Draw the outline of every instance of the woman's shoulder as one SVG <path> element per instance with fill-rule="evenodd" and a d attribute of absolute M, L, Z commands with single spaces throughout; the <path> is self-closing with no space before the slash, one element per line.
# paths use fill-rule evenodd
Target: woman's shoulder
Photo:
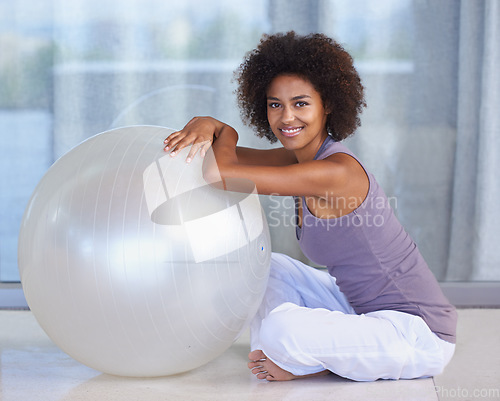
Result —
<path fill-rule="evenodd" d="M 337 153 L 345 153 L 359 161 L 353 152 L 346 146 L 340 142 L 334 140 L 332 137 L 328 137 L 316 156 L 315 159 L 319 160 L 328 158 L 328 157 Z"/>

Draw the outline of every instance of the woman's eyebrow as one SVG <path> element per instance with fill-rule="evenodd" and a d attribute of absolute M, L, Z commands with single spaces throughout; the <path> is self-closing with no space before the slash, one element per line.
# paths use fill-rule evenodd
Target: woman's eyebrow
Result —
<path fill-rule="evenodd" d="M 291 99 L 292 100 L 300 100 L 306 98 L 311 98 L 311 96 L 307 95 L 298 95 L 300 96 L 296 96 Z"/>
<path fill-rule="evenodd" d="M 307 95 L 297 95 L 299 96 L 292 97 L 291 100 L 300 100 L 306 98 L 311 98 L 311 96 Z M 271 96 L 267 97 L 267 100 L 277 101 L 281 100 L 279 98 L 275 97 L 269 97 Z"/>

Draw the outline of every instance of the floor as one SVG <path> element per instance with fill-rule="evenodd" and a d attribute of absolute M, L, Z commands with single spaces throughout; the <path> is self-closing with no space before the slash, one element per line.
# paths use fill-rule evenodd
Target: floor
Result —
<path fill-rule="evenodd" d="M 217 359 L 202 367 L 188 373 L 161 378 L 147 379 L 137 379 L 123 378 L 102 374 L 78 363 L 62 352 L 51 342 L 28 311 L 0 311 L 0 401 L 75 401 L 82 400 L 117 401 L 138 400 L 142 401 L 179 400 L 236 400 L 240 401 L 257 399 L 314 401 L 329 400 L 343 401 L 354 400 L 384 401 L 399 400 L 431 401 L 442 400 L 500 400 L 500 309 L 459 309 L 458 347 L 455 356 L 444 374 L 430 379 L 391 381 L 380 381 L 369 383 L 357 383 L 332 375 L 291 382 L 270 382 L 260 381 L 252 376 L 246 367 L 249 339 L 245 334 L 227 351 Z"/>

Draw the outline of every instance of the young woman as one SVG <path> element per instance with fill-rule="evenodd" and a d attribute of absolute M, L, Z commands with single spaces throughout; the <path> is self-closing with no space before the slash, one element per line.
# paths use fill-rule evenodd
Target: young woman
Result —
<path fill-rule="evenodd" d="M 296 232 L 299 245 L 309 259 L 328 268 L 328 273 L 308 266 L 282 254 L 273 254 L 269 284 L 264 300 L 251 326 L 251 350 L 248 366 L 259 379 L 288 380 L 331 372 L 358 381 L 424 377 L 440 373 L 453 356 L 457 313 L 443 295 L 437 282 L 415 244 L 397 220 L 382 189 L 353 153 L 340 143 L 359 127 L 359 114 L 365 105 L 362 85 L 349 54 L 336 42 L 320 33 L 302 37 L 290 32 L 264 37 L 257 48 L 249 53 L 237 72 L 238 99 L 244 119 L 271 142 L 280 141 L 283 146 L 277 149 L 261 150 L 237 147 L 238 135 L 232 127 L 210 117 L 195 117 L 180 131 L 174 133 L 165 140 L 165 148 L 173 157 L 182 148 L 191 145 L 187 162 L 199 152 L 203 156 L 212 145 L 217 165 L 206 162 L 205 176 L 208 181 L 238 177 L 252 180 L 260 194 L 292 195 L 296 201 Z"/>

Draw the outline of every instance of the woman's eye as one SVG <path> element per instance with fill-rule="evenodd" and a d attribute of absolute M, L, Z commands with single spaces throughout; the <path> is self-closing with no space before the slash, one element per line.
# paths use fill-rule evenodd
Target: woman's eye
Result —
<path fill-rule="evenodd" d="M 307 106 L 307 103 L 302 101 L 300 101 L 295 104 L 299 107 L 302 107 Z"/>
<path fill-rule="evenodd" d="M 270 103 L 269 106 L 271 108 L 278 108 L 280 106 L 279 103 Z"/>

